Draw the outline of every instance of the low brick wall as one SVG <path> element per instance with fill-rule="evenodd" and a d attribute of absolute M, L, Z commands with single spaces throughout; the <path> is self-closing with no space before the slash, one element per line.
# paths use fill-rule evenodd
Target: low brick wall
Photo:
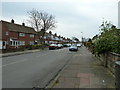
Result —
<path fill-rule="evenodd" d="M 24 51 L 24 48 L 12 48 L 14 49 L 10 48 L 8 49 L 4 49 L 3 48 L 2 53 L 8 53 L 13 52 Z"/>
<path fill-rule="evenodd" d="M 96 55 L 99 59 L 100 60 L 102 65 L 106 67 L 114 74 L 115 74 L 115 63 L 116 61 L 120 61 L 120 54 L 118 54 L 110 52 L 111 53 L 108 53 L 102 54 L 98 56 Z"/>

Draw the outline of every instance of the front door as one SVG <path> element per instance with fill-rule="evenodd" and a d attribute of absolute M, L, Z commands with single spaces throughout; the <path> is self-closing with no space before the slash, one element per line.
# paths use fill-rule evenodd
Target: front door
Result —
<path fill-rule="evenodd" d="M 18 48 L 18 41 L 15 41 L 15 48 Z"/>

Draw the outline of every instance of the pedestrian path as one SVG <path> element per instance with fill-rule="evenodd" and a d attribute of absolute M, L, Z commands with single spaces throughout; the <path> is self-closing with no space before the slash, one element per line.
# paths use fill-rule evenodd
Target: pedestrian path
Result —
<path fill-rule="evenodd" d="M 89 52 L 84 46 L 82 47 L 81 47 L 77 53 L 72 57 L 70 61 L 67 65 L 62 71 L 59 75 L 59 77 L 57 79 L 57 83 L 54 83 L 50 86 L 53 88 L 115 88 L 115 80 L 111 73 L 109 72 L 107 68 L 104 68 L 101 64 L 101 62 L 92 55 L 91 52 Z"/>

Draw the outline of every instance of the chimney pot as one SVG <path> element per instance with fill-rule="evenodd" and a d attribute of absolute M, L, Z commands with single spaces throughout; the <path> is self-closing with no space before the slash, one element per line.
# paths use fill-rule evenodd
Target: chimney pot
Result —
<path fill-rule="evenodd" d="M 22 23 L 23 26 L 25 26 L 25 23 Z"/>
<path fill-rule="evenodd" d="M 49 30 L 49 34 L 52 34 L 51 30 L 50 32 Z"/>
<path fill-rule="evenodd" d="M 14 23 L 14 20 L 12 18 L 11 23 Z"/>

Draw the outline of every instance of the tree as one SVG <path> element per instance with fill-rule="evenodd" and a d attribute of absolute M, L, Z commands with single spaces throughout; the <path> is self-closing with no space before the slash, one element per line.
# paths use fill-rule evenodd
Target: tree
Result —
<path fill-rule="evenodd" d="M 95 49 L 94 50 L 98 55 L 101 54 L 105 57 L 105 63 L 104 64 L 106 68 L 108 65 L 108 59 L 107 59 L 109 52 L 113 52 L 118 53 L 120 54 L 120 30 L 117 29 L 116 26 L 112 25 L 111 23 L 107 23 L 107 20 L 104 24 L 104 21 L 101 26 L 101 28 L 100 26 L 102 33 L 101 31 L 101 35 L 100 35 L 98 40 L 96 40 L 94 46 L 95 44 Z"/>
<path fill-rule="evenodd" d="M 56 25 L 55 17 L 52 15 L 42 11 L 37 11 L 36 9 L 32 9 L 34 10 L 31 10 L 28 12 L 29 16 L 29 20 L 28 21 L 31 25 L 36 31 L 40 32 L 41 38 L 41 44 L 45 45 L 43 44 L 45 44 L 44 40 L 44 36 L 47 30 L 52 29 L 53 29 L 57 26 Z"/>
<path fill-rule="evenodd" d="M 77 42 L 79 42 L 79 39 L 75 37 L 73 37 L 71 38 Z"/>
<path fill-rule="evenodd" d="M 89 37 L 88 42 L 92 43 L 92 41 Z"/>
<path fill-rule="evenodd" d="M 99 54 L 103 54 L 109 52 L 111 52 L 120 53 L 120 30 L 118 30 L 115 26 L 110 23 L 106 23 L 108 22 L 104 23 L 101 25 L 101 30 L 102 32 L 100 36 L 98 37 L 100 37 L 95 43 L 95 51 Z"/>

